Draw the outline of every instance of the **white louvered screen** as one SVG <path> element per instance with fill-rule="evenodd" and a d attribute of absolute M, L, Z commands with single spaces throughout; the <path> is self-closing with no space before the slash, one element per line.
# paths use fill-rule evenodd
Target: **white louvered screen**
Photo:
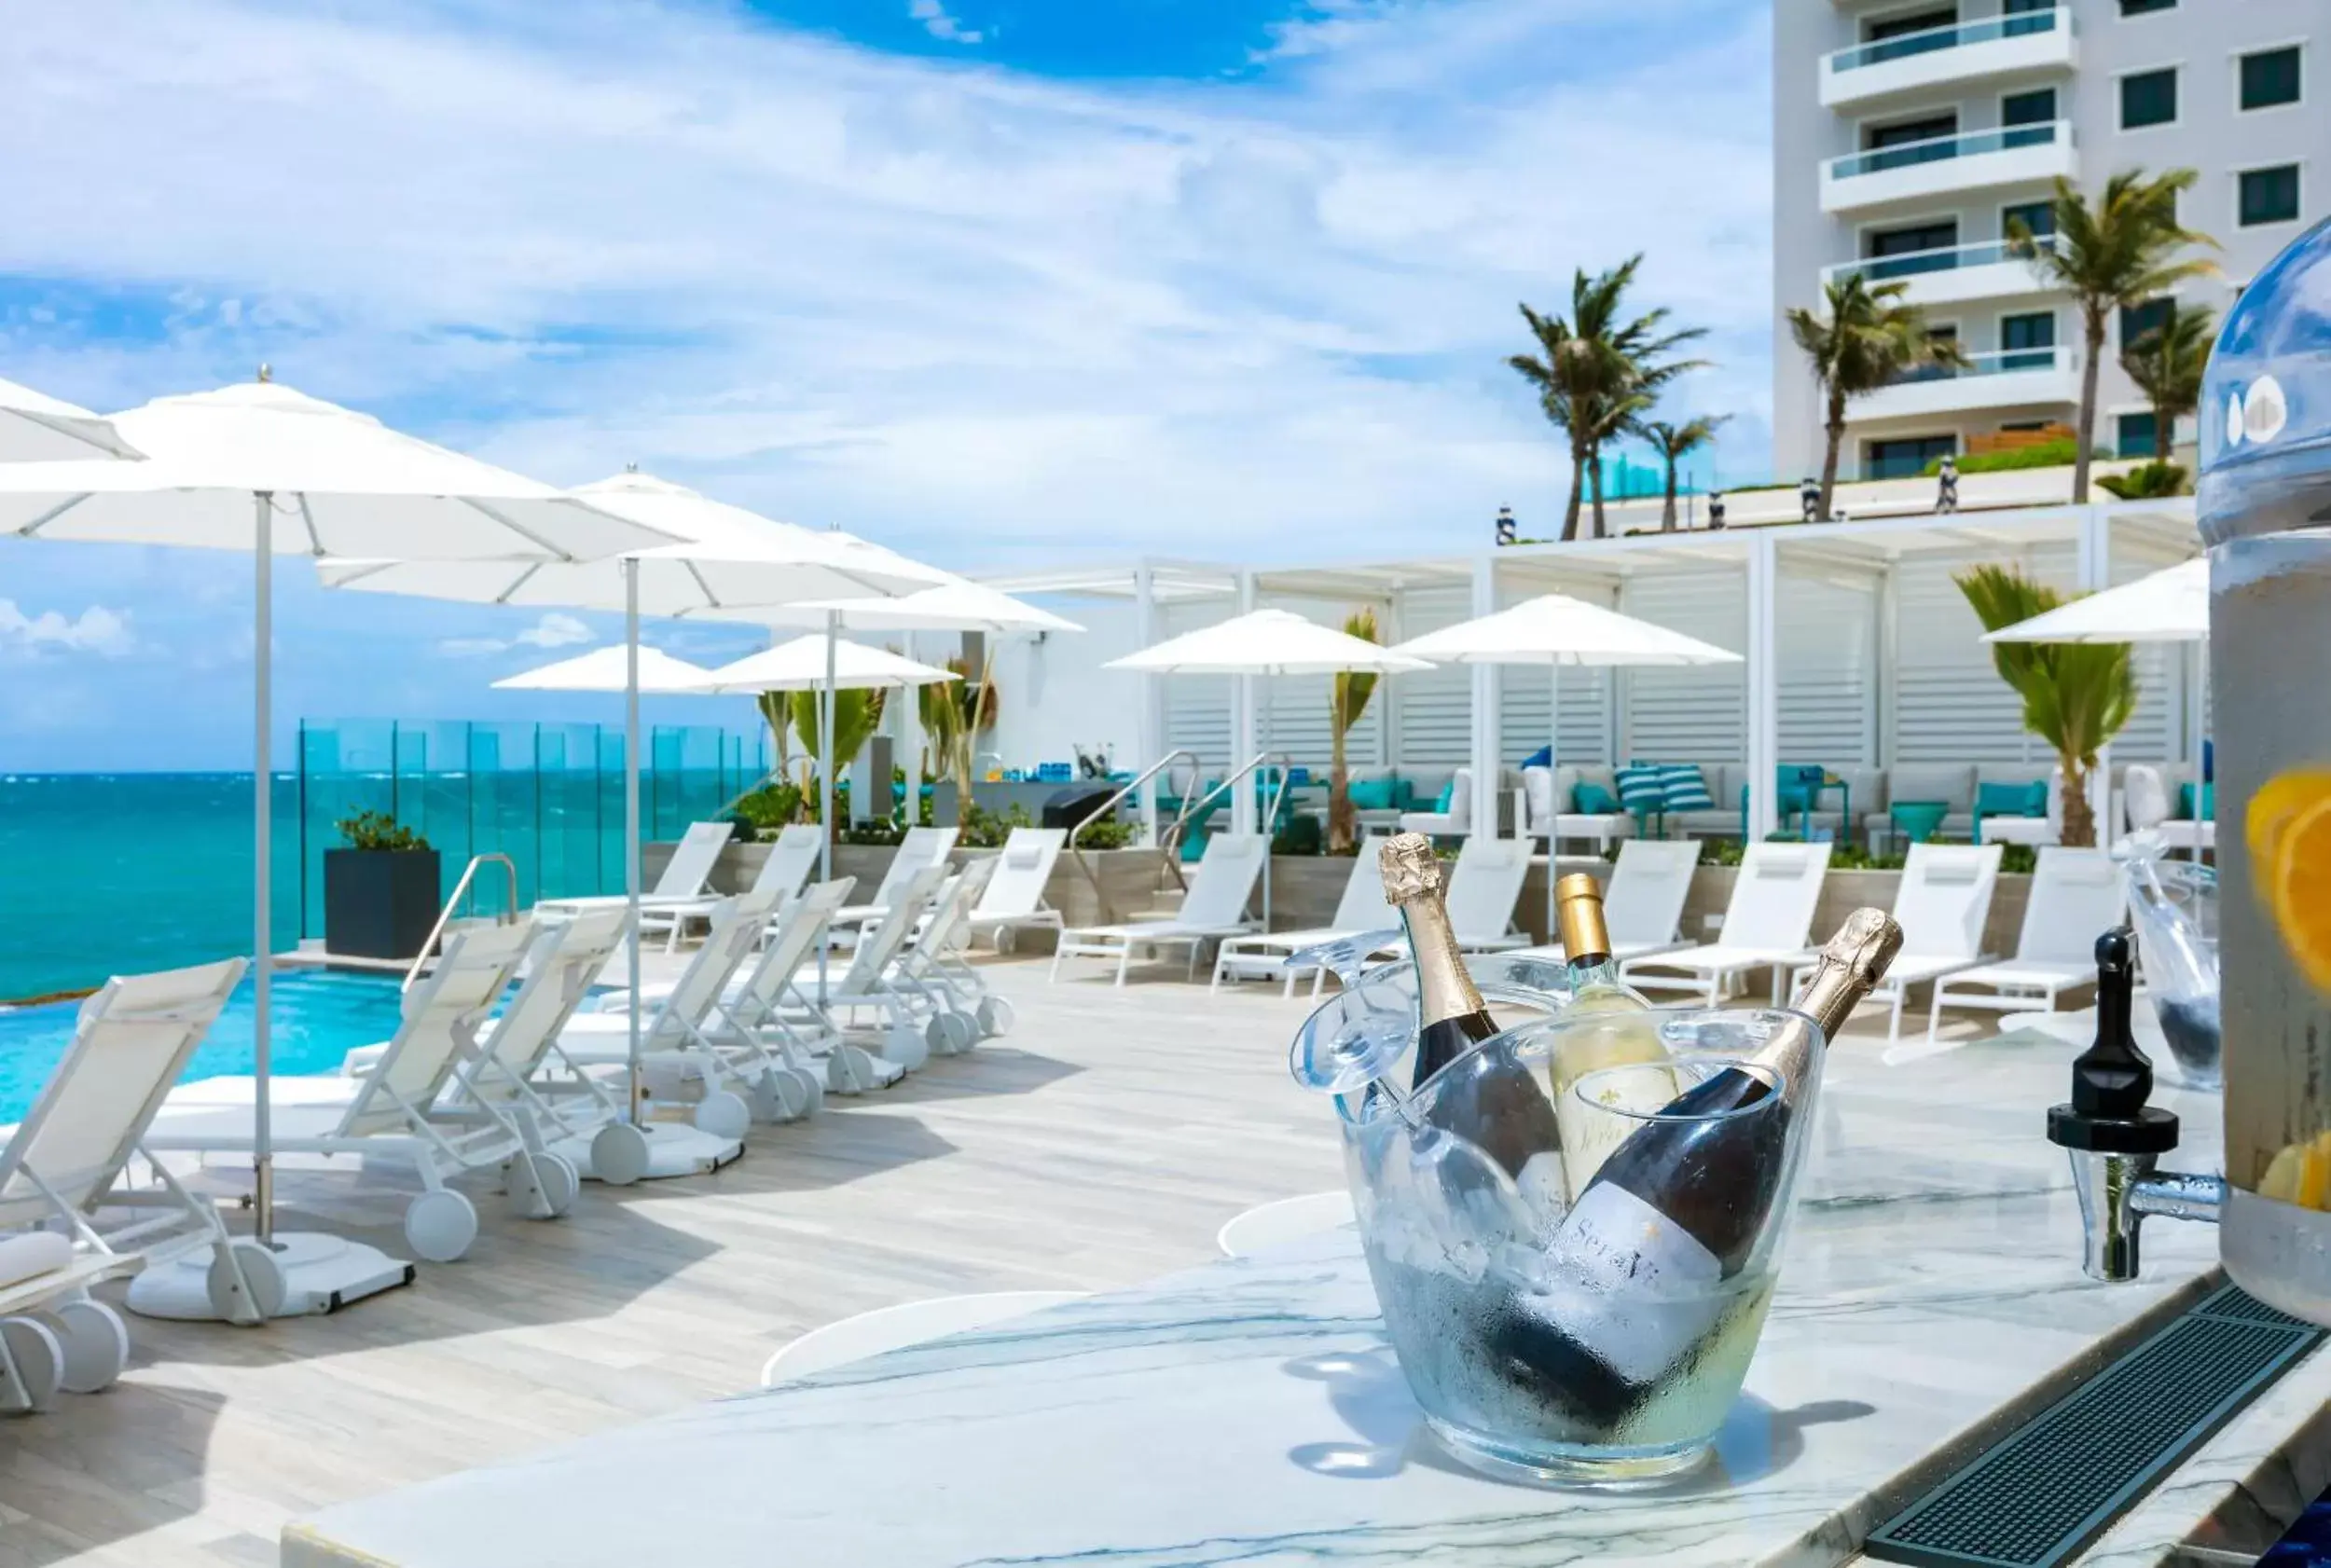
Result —
<path fill-rule="evenodd" d="M 1606 668 L 1565 666 L 1560 673 L 1561 727 L 1557 747 L 1557 762 L 1572 763 L 1609 763 L 1611 672 Z M 1550 679 L 1546 668 L 1501 666 L 1500 730 L 1503 755 L 1509 763 L 1517 763 L 1548 743 Z"/>
<path fill-rule="evenodd" d="M 2132 664 L 2138 681 L 2139 701 L 2130 722 L 2111 743 L 2115 762 L 2151 762 L 2181 760 L 2178 739 L 2179 667 L 2186 652 L 2184 643 L 2140 643 L 2132 646 Z M 2111 562 L 2110 578 L 2114 586 L 2134 581 L 2174 562 L 2170 557 L 2135 555 L 2117 550 Z"/>
<path fill-rule="evenodd" d="M 1232 678 L 1213 675 L 1162 676 L 1166 742 L 1168 750 L 1188 750 L 1199 755 L 1209 777 L 1220 778 L 1228 766 L 1232 741 Z M 1159 606 L 1156 613 L 1157 638 L 1160 641 L 1225 621 L 1237 612 L 1234 601 L 1210 599 Z"/>
<path fill-rule="evenodd" d="M 1777 588 L 1778 760 L 1835 767 L 1875 762 L 1877 753 L 1875 724 L 1875 654 L 1879 594 L 1877 581 L 1829 580 L 1784 571 Z"/>
<path fill-rule="evenodd" d="M 2020 698 L 1996 674 L 1982 626 L 1953 581 L 1953 574 L 1984 562 L 2021 565 L 2028 573 L 2068 592 L 2076 581 L 2076 558 L 2072 543 L 2037 545 L 2019 552 L 1923 554 L 1904 558 L 1897 567 L 1896 759 L 1905 763 L 2043 762 L 2048 750 L 2023 729 Z"/>
<path fill-rule="evenodd" d="M 1745 760 L 1745 665 L 1631 668 L 1620 673 L 1621 759 L 1704 763 L 1738 763 Z M 1627 583 L 1618 607 L 1621 612 L 1736 652 L 1745 649 L 1747 613 L 1745 572 L 1721 569 L 1646 576 Z"/>
<path fill-rule="evenodd" d="M 1394 761 L 1420 766 L 1464 766 L 1470 761 L 1471 670 L 1466 666 L 1442 666 L 1428 671 L 1400 675 L 1390 683 L 1399 708 L 1399 755 Z M 1400 602 L 1399 635 L 1402 641 L 1472 618 L 1469 585 L 1406 591 Z"/>

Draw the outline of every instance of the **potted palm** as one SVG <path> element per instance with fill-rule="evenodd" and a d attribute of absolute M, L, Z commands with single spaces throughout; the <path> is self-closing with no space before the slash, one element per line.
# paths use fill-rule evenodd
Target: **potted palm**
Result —
<path fill-rule="evenodd" d="M 324 851 L 324 931 L 326 951 L 338 956 L 392 960 L 407 960 L 421 954 L 440 909 L 440 857 L 426 840 L 388 813 L 360 812 L 335 824 L 348 846 Z"/>
<path fill-rule="evenodd" d="M 2090 848 L 2097 844 L 2095 815 L 2088 791 L 2100 751 L 2133 715 L 2138 694 L 2128 643 L 2000 643 L 1991 645 L 1996 671 L 2022 698 L 2024 725 L 2055 750 L 2063 779 L 2061 844 Z M 2011 569 L 1986 564 L 1953 579 L 1989 633 L 2061 607 L 2065 597 Z"/>

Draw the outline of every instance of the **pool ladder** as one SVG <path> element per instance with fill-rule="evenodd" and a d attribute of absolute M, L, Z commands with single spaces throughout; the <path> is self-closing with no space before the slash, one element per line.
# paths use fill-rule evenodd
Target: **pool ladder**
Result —
<path fill-rule="evenodd" d="M 494 919 L 497 925 L 507 925 L 517 918 L 518 901 L 518 880 L 514 860 L 505 853 L 490 852 L 473 856 L 401 983 L 401 990 L 408 991 L 419 980 L 464 898 L 473 895 L 474 884 L 481 866 L 490 863 L 498 864 L 505 873 L 507 899 Z"/>

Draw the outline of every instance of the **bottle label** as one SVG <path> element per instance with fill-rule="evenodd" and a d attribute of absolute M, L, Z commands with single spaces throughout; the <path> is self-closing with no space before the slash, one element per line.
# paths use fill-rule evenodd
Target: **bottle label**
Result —
<path fill-rule="evenodd" d="M 1572 1209 L 1553 1247 L 1562 1262 L 1584 1276 L 1584 1289 L 1562 1304 L 1557 1315 L 1566 1332 L 1632 1383 L 1648 1382 L 1682 1356 L 1720 1315 L 1731 1299 L 1723 1288 L 1721 1261 L 1680 1225 L 1628 1190 L 1607 1180 L 1589 1188 Z"/>

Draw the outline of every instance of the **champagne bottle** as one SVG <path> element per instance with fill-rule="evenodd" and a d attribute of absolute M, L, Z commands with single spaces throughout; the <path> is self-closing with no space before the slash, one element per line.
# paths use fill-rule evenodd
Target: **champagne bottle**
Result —
<path fill-rule="evenodd" d="M 1614 1111 L 1658 1112 L 1681 1091 L 1646 999 L 1622 983 L 1613 961 L 1599 884 L 1592 874 L 1577 873 L 1560 878 L 1555 887 L 1557 922 L 1569 972 L 1571 999 L 1560 1015 L 1565 1024 L 1547 1066 L 1560 1135 L 1566 1187 L 1573 1196 L 1583 1192 L 1607 1156 L 1634 1128 L 1634 1122 Z M 1615 1076 L 1595 1085 L 1596 1106 L 1586 1105 L 1573 1090 L 1580 1077 L 1605 1069 L 1640 1066 L 1646 1070 Z"/>
<path fill-rule="evenodd" d="M 1566 1406 L 1592 1429 L 1611 1430 L 1720 1332 L 1720 1319 L 1754 1292 L 1728 1286 L 1752 1260 L 1786 1170 L 1789 1120 L 1820 1071 L 1819 1041 L 1835 1033 L 1888 967 L 1902 942 L 1900 928 L 1879 910 L 1855 911 L 1823 949 L 1813 976 L 1792 1003 L 1801 1019 L 1783 1026 L 1741 1066 L 1717 1072 L 1676 1097 L 1660 1121 L 1641 1122 L 1607 1157 L 1572 1208 L 1553 1244 L 1558 1259 L 1584 1276 L 1584 1288 L 1513 1300 L 1491 1336 L 1510 1373 Z M 1756 1114 L 1727 1116 L 1770 1099 L 1776 1102 Z"/>
<path fill-rule="evenodd" d="M 1444 903 L 1444 872 L 1425 835 L 1405 832 L 1386 839 L 1379 854 L 1386 899 L 1400 911 L 1414 956 L 1417 987 L 1418 1032 L 1412 1088 L 1419 1088 L 1498 1030 L 1461 956 Z M 1483 1064 L 1449 1076 L 1426 1100 L 1423 1113 L 1432 1124 L 1467 1139 L 1491 1156 L 1527 1192 L 1553 1194 L 1562 1180 L 1556 1151 L 1560 1136 L 1552 1107 L 1531 1073 L 1516 1064 Z M 1534 1159 L 1543 1162 L 1524 1175 Z"/>

